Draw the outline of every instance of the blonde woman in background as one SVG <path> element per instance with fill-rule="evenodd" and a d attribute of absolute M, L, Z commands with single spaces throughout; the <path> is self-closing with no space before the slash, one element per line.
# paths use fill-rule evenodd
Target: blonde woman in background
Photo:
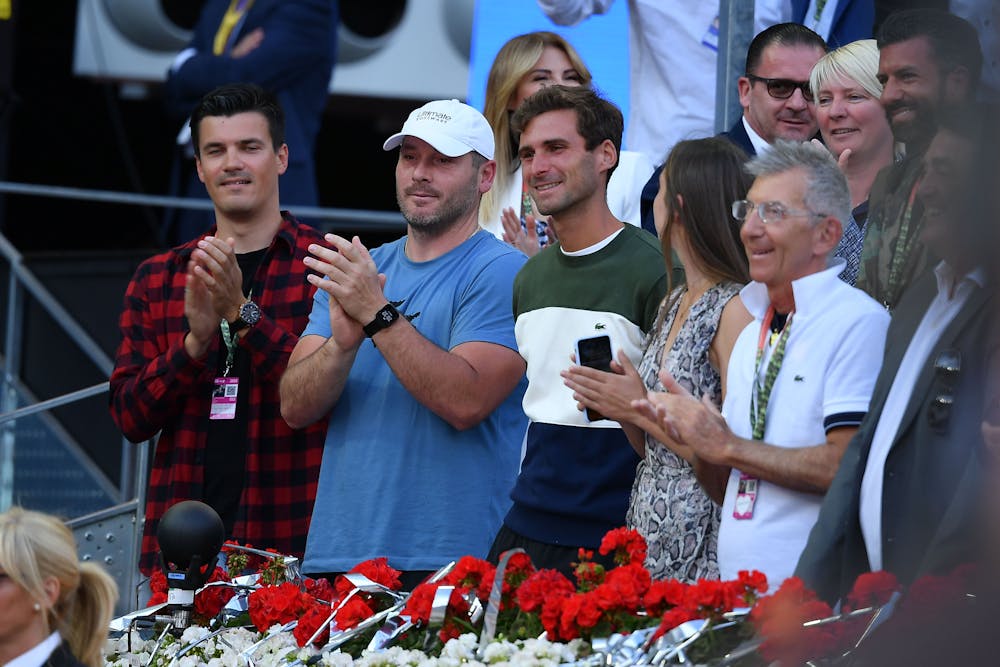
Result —
<path fill-rule="evenodd" d="M 847 179 L 852 201 L 852 221 L 845 222 L 843 236 L 833 256 L 844 258 L 848 263 L 839 277 L 852 286 L 856 281 L 867 224 L 869 195 L 878 172 L 894 162 L 894 142 L 891 129 L 880 101 L 882 87 L 877 78 L 879 55 L 875 40 L 868 39 L 852 42 L 825 55 L 814 66 L 809 79 L 815 102 L 815 110 L 823 142 L 836 158 Z"/>
<path fill-rule="evenodd" d="M 553 240 L 543 220 L 536 220 L 533 203 L 523 188 L 520 163 L 517 157 L 517 139 L 510 128 L 510 117 L 525 99 L 538 90 L 549 85 L 591 86 L 591 74 L 575 49 L 562 37 L 552 32 L 540 31 L 514 37 L 502 46 L 488 74 L 484 114 L 494 130 L 497 173 L 491 190 L 484 195 L 480 209 L 480 225 L 498 237 L 516 246 L 530 256 Z M 607 197 L 609 207 L 617 219 L 639 226 L 640 222 L 640 195 L 655 166 L 639 152 L 623 151 L 609 181 Z"/>
<path fill-rule="evenodd" d="M 111 577 L 95 563 L 80 563 L 72 533 L 60 520 L 45 514 L 16 507 L 0 515 L 0 666 L 15 660 L 25 667 L 98 667 L 104 663 L 102 653 L 117 596 L 117 588 Z"/>

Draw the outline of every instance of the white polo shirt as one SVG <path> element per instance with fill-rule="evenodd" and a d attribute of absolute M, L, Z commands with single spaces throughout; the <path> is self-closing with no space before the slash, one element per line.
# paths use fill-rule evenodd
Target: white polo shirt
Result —
<path fill-rule="evenodd" d="M 771 393 L 763 441 L 774 446 L 793 448 L 820 445 L 826 441 L 826 431 L 839 426 L 858 425 L 866 411 L 882 360 L 889 315 L 874 299 L 837 278 L 845 263 L 839 258 L 824 270 L 792 282 L 795 310 L 782 364 Z M 772 590 L 792 574 L 821 506 L 823 495 L 796 491 L 760 480 L 752 518 L 736 520 L 733 516 L 740 471 L 733 468 L 727 485 L 719 534 L 718 557 L 722 580 L 736 578 L 740 570 L 758 570 L 766 574 Z M 721 413 L 736 436 L 751 439 L 750 409 L 759 332 L 769 304 L 766 286 L 752 281 L 739 294 L 754 319 L 742 332 L 734 347 L 728 368 L 727 393 Z M 762 375 L 769 359 L 767 354 L 761 366 Z"/>

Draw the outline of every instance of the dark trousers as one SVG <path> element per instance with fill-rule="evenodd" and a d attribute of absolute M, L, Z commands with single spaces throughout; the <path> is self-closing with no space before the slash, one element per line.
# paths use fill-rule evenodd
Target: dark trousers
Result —
<path fill-rule="evenodd" d="M 613 556 L 600 556 L 595 545 L 555 545 L 531 539 L 511 529 L 505 524 L 500 528 L 487 557 L 488 562 L 496 564 L 505 551 L 515 548 L 522 548 L 527 553 L 536 569 L 554 569 L 562 573 L 575 583 L 574 564 L 580 561 L 579 549 L 583 548 L 594 552 L 593 562 L 601 564 L 607 569 L 614 567 Z"/>

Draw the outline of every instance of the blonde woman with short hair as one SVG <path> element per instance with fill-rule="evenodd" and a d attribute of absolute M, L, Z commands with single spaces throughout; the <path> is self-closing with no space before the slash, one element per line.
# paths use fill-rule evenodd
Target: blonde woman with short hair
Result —
<path fill-rule="evenodd" d="M 817 120 L 824 143 L 837 159 L 847 179 L 851 195 L 852 221 L 845 221 L 844 235 L 833 256 L 845 258 L 847 265 L 839 277 L 853 286 L 857 275 L 864 238 L 866 232 L 869 195 L 878 172 L 893 163 L 894 151 L 893 135 L 880 100 L 882 86 L 877 77 L 879 54 L 875 40 L 868 39 L 850 43 L 826 54 L 814 65 L 810 78 L 810 86 L 813 92 Z"/>

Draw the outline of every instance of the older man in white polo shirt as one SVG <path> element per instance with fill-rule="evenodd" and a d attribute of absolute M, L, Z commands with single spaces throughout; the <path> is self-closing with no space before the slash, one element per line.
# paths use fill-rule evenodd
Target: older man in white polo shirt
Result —
<path fill-rule="evenodd" d="M 665 429 L 698 455 L 702 472 L 719 467 L 730 468 L 724 496 L 718 553 L 721 578 L 733 578 L 743 569 L 760 569 L 774 587 L 792 573 L 847 444 L 866 413 L 881 357 L 889 315 L 870 297 L 837 279 L 844 260 L 829 260 L 842 234 L 842 221 L 850 219 L 850 199 L 846 181 L 827 151 L 815 145 L 778 141 L 770 152 L 751 161 L 747 168 L 756 178 L 746 200 L 733 203 L 733 216 L 739 221 L 753 281 L 741 291 L 741 297 L 754 319 L 741 334 L 731 355 L 722 414 L 683 390 L 667 376 L 668 394 L 650 394 L 649 404 Z"/>

